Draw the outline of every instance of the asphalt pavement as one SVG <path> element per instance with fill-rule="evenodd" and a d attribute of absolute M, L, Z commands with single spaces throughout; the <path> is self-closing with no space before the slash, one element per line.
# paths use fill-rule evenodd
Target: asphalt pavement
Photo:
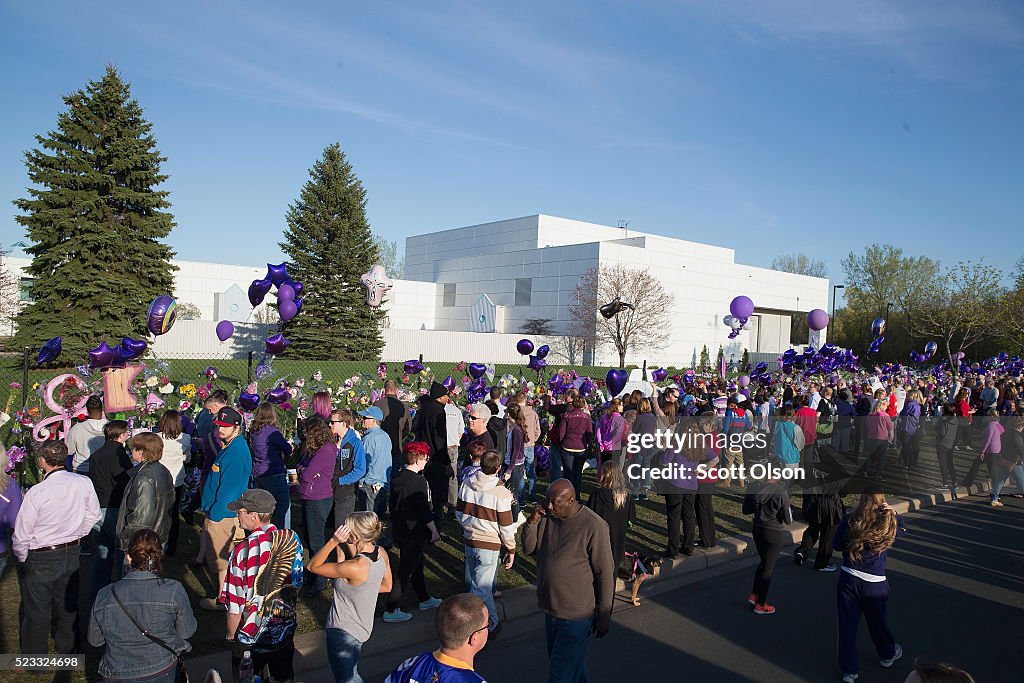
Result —
<path fill-rule="evenodd" d="M 624 596 L 618 596 L 611 631 L 604 639 L 592 641 L 588 657 L 590 681 L 769 681 L 773 683 L 836 681 L 841 677 L 836 664 L 836 574 L 815 573 L 809 561 L 801 568 L 791 562 L 793 547 L 786 547 L 774 574 L 769 601 L 779 609 L 773 616 L 755 616 L 747 604 L 756 558 L 739 560 L 710 571 L 650 583 L 641 590 L 642 605 L 634 608 Z M 861 683 L 901 683 L 919 656 L 952 662 L 970 672 L 979 683 L 1021 680 L 1020 651 L 1024 629 L 1024 500 L 1004 496 L 1005 508 L 990 508 L 987 494 L 943 504 L 906 515 L 908 534 L 890 551 L 888 569 L 891 591 L 889 621 L 905 655 L 891 670 L 881 668 L 863 623 L 860 636 Z M 538 683 L 546 680 L 547 659 L 540 613 L 507 622 L 500 638 L 489 644 L 476 660 L 476 669 L 491 683 Z M 403 658 L 437 646 L 426 643 L 361 658 L 360 671 L 367 682 L 381 681 Z M 322 670 L 302 676 L 308 682 L 332 680 L 328 671 Z"/>

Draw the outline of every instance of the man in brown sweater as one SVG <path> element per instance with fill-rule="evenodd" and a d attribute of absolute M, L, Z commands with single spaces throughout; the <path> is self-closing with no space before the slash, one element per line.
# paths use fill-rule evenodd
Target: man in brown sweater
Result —
<path fill-rule="evenodd" d="M 596 513 L 577 502 L 572 482 L 560 478 L 548 487 L 548 510 L 537 505 L 524 527 L 522 537 L 523 549 L 529 555 L 537 557 L 537 591 L 539 607 L 545 612 L 545 627 L 549 659 L 549 681 L 588 681 L 585 658 L 590 636 L 603 637 L 609 630 L 615 584 L 615 564 L 612 557 L 608 526 Z"/>

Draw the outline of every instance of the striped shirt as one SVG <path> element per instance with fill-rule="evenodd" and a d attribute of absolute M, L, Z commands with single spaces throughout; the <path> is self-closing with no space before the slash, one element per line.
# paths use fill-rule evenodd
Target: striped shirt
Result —
<path fill-rule="evenodd" d="M 460 487 L 457 508 L 457 518 L 463 528 L 465 546 L 489 550 L 499 550 L 503 548 L 514 552 L 516 545 L 515 534 L 516 528 L 512 512 L 513 497 L 510 491 L 502 485 L 497 476 L 484 474 L 481 470 L 464 480 Z"/>

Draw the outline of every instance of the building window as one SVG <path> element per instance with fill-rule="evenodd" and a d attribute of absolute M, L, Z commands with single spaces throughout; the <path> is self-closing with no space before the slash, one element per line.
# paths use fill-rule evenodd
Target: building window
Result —
<path fill-rule="evenodd" d="M 517 278 L 515 281 L 515 306 L 531 306 L 532 282 L 532 278 Z"/>
<path fill-rule="evenodd" d="M 443 286 L 443 301 L 442 303 L 443 307 L 454 307 L 456 304 L 456 283 L 445 283 Z"/>
<path fill-rule="evenodd" d="M 29 302 L 33 301 L 31 293 L 33 279 L 31 278 L 22 277 L 20 280 L 20 302 Z"/>

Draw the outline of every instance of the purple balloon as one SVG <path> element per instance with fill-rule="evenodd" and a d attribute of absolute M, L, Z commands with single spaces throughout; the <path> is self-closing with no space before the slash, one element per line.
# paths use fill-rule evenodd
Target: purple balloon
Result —
<path fill-rule="evenodd" d="M 530 355 L 534 349 L 534 345 L 532 341 L 524 338 L 518 341 L 516 347 L 518 352 L 522 355 Z"/>
<path fill-rule="evenodd" d="M 750 317 L 754 310 L 754 303 L 749 297 L 740 295 L 734 298 L 730 304 L 730 313 L 735 317 L 744 320 Z"/>
<path fill-rule="evenodd" d="M 418 374 L 424 370 L 424 365 L 417 359 L 404 361 L 403 370 L 405 374 L 415 375 Z"/>
<path fill-rule="evenodd" d="M 486 372 L 486 365 L 479 363 L 471 363 L 468 367 L 468 371 L 469 375 L 475 379 L 478 379 L 483 376 Z"/>
<path fill-rule="evenodd" d="M 122 350 L 122 354 L 126 360 L 131 360 L 137 358 L 145 352 L 148 346 L 147 342 L 143 340 L 138 340 L 128 337 L 123 337 L 120 346 Z"/>
<path fill-rule="evenodd" d="M 299 282 L 290 282 L 287 284 L 291 285 L 291 286 L 295 293 L 296 297 L 300 297 L 303 293 L 304 287 L 303 283 Z"/>
<path fill-rule="evenodd" d="M 109 367 L 114 354 L 114 349 L 110 348 L 106 341 L 102 341 L 97 347 L 87 353 L 90 358 L 89 367 L 95 369 Z"/>
<path fill-rule="evenodd" d="M 750 377 L 746 375 L 742 375 L 738 380 L 740 387 L 745 388 L 749 386 L 750 381 Z"/>
<path fill-rule="evenodd" d="M 652 372 L 652 378 L 654 382 L 659 382 L 664 381 L 667 377 L 667 373 L 668 371 L 664 368 L 658 368 Z"/>
<path fill-rule="evenodd" d="M 278 307 L 278 311 L 281 318 L 282 322 L 288 322 L 297 315 L 298 311 L 297 307 L 294 301 L 289 300 L 281 301 L 279 299 Z"/>
<path fill-rule="evenodd" d="M 807 316 L 807 323 L 810 330 L 819 331 L 825 329 L 829 323 L 829 316 L 823 309 L 812 309 Z"/>
<path fill-rule="evenodd" d="M 232 322 L 227 320 L 221 320 L 216 327 L 216 333 L 220 341 L 224 342 L 232 336 L 234 332 L 234 326 Z"/>
<path fill-rule="evenodd" d="M 262 303 L 266 295 L 274 284 L 267 278 L 252 281 L 248 290 L 248 298 L 252 306 L 255 307 Z"/>
<path fill-rule="evenodd" d="M 301 298 L 296 298 L 294 301 L 296 308 L 297 313 L 302 311 L 304 299 L 300 297 Z"/>
<path fill-rule="evenodd" d="M 267 354 L 274 355 L 279 355 L 285 351 L 289 347 L 291 342 L 285 338 L 282 334 L 278 333 L 269 337 L 265 340 L 266 350 Z"/>
<path fill-rule="evenodd" d="M 60 336 L 57 336 L 44 343 L 38 352 L 36 364 L 39 365 L 53 361 L 62 351 L 62 340 Z"/>
<path fill-rule="evenodd" d="M 530 357 L 527 367 L 538 372 L 538 373 L 547 365 L 545 360 L 534 355 Z"/>
<path fill-rule="evenodd" d="M 289 280 L 286 263 L 283 262 L 279 264 L 267 264 L 267 274 L 266 279 L 269 279 L 273 285 L 278 286 Z"/>
<path fill-rule="evenodd" d="M 559 374 L 555 374 L 549 381 L 549 387 L 552 392 L 559 390 L 562 386 L 563 382 L 563 377 Z"/>
<path fill-rule="evenodd" d="M 176 302 L 170 295 L 160 295 L 154 299 L 149 308 L 147 316 L 147 329 L 154 335 L 161 335 L 169 331 L 175 320 L 176 314 Z"/>
<path fill-rule="evenodd" d="M 295 301 L 296 293 L 293 287 L 288 284 L 283 284 L 278 288 L 277 297 L 278 303 Z"/>
<path fill-rule="evenodd" d="M 267 401 L 274 404 L 282 404 L 290 398 L 290 394 L 287 388 L 283 386 L 278 386 L 267 393 L 266 398 Z"/>
<path fill-rule="evenodd" d="M 255 411 L 258 407 L 260 403 L 260 396 L 257 394 L 242 392 L 238 399 L 238 405 L 244 410 L 250 412 Z"/>
<path fill-rule="evenodd" d="M 626 370 L 622 369 L 613 369 L 608 371 L 606 378 L 606 385 L 608 389 L 610 399 L 618 396 L 624 389 L 628 380 L 628 374 Z"/>
<path fill-rule="evenodd" d="M 452 375 L 448 375 L 442 382 L 441 384 L 450 391 L 454 387 L 455 383 L 454 379 L 453 379 Z"/>
<path fill-rule="evenodd" d="M 541 359 L 545 359 L 548 354 L 550 350 L 549 345 L 543 345 L 538 348 L 536 352 L 536 356 Z"/>
<path fill-rule="evenodd" d="M 113 348 L 109 367 L 124 368 L 129 359 L 123 348 L 119 345 L 114 347 Z"/>

